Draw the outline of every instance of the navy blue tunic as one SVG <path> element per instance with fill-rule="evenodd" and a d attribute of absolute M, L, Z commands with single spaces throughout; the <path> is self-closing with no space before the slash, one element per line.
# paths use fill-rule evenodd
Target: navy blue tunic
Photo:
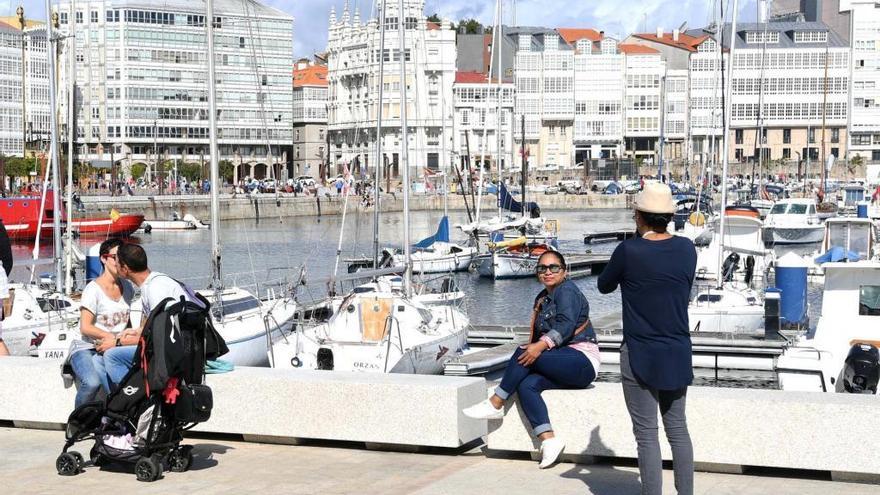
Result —
<path fill-rule="evenodd" d="M 693 377 L 691 344 L 687 310 L 696 267 L 696 253 L 693 243 L 686 238 L 675 236 L 669 239 L 656 241 L 635 238 L 623 241 L 615 250 L 608 265 L 598 278 L 598 289 L 603 294 L 612 292 L 621 286 L 624 343 L 629 351 L 631 367 L 637 379 L 651 387 L 660 390 L 676 390 L 691 384 Z"/>

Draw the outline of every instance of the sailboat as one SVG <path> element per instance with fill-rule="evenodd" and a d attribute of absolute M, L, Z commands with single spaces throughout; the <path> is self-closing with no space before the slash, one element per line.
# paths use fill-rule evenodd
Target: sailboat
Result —
<path fill-rule="evenodd" d="M 270 357 L 273 367 L 368 372 L 435 374 L 442 372 L 445 363 L 465 347 L 469 319 L 460 308 L 448 302 L 429 304 L 427 298 L 414 293 L 412 278 L 415 263 L 409 238 L 409 178 L 407 110 L 407 84 L 401 84 L 401 154 L 403 166 L 403 207 L 404 249 L 402 266 L 342 276 L 332 282 L 372 276 L 372 281 L 356 287 L 344 296 L 332 295 L 311 309 L 312 315 L 321 315 L 314 325 L 304 325 L 272 346 Z M 377 193 L 374 223 L 374 267 L 379 264 L 378 227 L 379 198 Z M 380 47 L 384 48 L 386 14 L 391 15 L 384 0 L 378 12 L 380 19 Z M 398 22 L 398 34 L 401 53 L 405 50 L 405 23 Z M 406 81 L 406 59 L 400 58 L 400 80 Z M 382 163 L 381 139 L 377 139 L 377 163 Z M 379 58 L 379 75 L 384 74 L 384 59 Z M 377 113 L 377 126 L 381 132 L 382 111 Z M 398 2 L 398 14 L 404 11 L 403 0 Z M 381 167 L 377 167 L 376 184 L 380 182 Z M 381 108 L 382 96 L 380 91 L 377 108 Z"/>
<path fill-rule="evenodd" d="M 449 221 L 448 216 L 443 216 L 440 222 L 436 233 L 413 245 L 414 251 L 411 255 L 413 272 L 423 274 L 448 273 L 468 270 L 474 257 L 478 252 L 478 248 L 474 246 L 451 243 L 449 236 Z M 392 255 L 392 265 L 402 265 L 406 264 L 405 255 L 401 253 Z"/>
<path fill-rule="evenodd" d="M 728 199 L 729 138 L 731 117 L 732 69 L 736 42 L 731 41 L 727 60 L 731 61 L 728 81 L 725 87 L 722 156 L 722 179 L 721 214 L 718 221 L 717 247 L 714 251 L 717 257 L 716 270 L 716 285 L 703 290 L 697 290 L 688 308 L 689 326 L 692 332 L 747 333 L 757 333 L 763 329 L 763 319 L 764 311 L 762 297 L 748 283 L 729 280 L 724 273 L 724 257 L 730 250 L 725 244 L 728 225 L 733 217 L 726 214 Z M 731 37 L 736 36 L 737 0 L 734 0 L 731 28 Z"/>

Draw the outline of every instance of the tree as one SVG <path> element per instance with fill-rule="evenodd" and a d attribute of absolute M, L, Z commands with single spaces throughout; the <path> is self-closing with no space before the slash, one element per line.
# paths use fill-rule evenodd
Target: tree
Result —
<path fill-rule="evenodd" d="M 434 13 L 429 16 L 425 19 L 429 22 L 440 23 L 443 21 L 437 13 Z"/>
<path fill-rule="evenodd" d="M 131 175 L 134 179 L 138 179 L 143 177 L 146 171 L 147 165 L 141 162 L 137 162 L 132 164 L 130 168 Z"/>
<path fill-rule="evenodd" d="M 849 174 L 854 175 L 859 167 L 861 167 L 864 163 L 864 159 L 862 155 L 854 155 L 849 161 L 847 168 Z"/>
<path fill-rule="evenodd" d="M 34 170 L 33 159 L 29 160 L 21 157 L 5 157 L 5 172 L 7 176 L 14 177 L 24 177 L 28 176 L 30 172 Z"/>
<path fill-rule="evenodd" d="M 478 34 L 484 27 L 480 22 L 472 18 L 470 19 L 464 20 L 459 23 L 458 27 L 465 26 L 465 34 Z"/>
<path fill-rule="evenodd" d="M 178 175 L 184 177 L 189 181 L 193 181 L 200 178 L 202 170 L 201 169 L 201 165 L 197 163 L 183 163 L 177 166 Z"/>
<path fill-rule="evenodd" d="M 222 160 L 219 164 L 219 174 L 221 182 L 224 180 L 231 183 L 234 177 L 234 164 L 227 160 Z"/>

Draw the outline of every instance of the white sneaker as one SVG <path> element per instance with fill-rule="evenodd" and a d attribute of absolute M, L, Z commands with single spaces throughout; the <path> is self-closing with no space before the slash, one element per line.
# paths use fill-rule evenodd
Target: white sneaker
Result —
<path fill-rule="evenodd" d="M 557 437 L 553 437 L 542 441 L 540 449 L 542 456 L 539 466 L 540 469 L 546 469 L 555 463 L 562 452 L 563 452 L 565 445 L 563 441 Z"/>
<path fill-rule="evenodd" d="M 496 409 L 489 399 L 487 399 L 462 410 L 463 414 L 471 418 L 478 419 L 501 419 L 504 415 L 504 409 Z"/>

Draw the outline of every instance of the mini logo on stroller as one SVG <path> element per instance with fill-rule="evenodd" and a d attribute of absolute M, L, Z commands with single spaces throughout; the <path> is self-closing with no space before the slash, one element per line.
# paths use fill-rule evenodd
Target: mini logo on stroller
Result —
<path fill-rule="evenodd" d="M 138 387 L 134 387 L 130 385 L 128 386 L 127 386 L 122 390 L 127 396 L 131 396 L 135 394 L 139 389 Z"/>

